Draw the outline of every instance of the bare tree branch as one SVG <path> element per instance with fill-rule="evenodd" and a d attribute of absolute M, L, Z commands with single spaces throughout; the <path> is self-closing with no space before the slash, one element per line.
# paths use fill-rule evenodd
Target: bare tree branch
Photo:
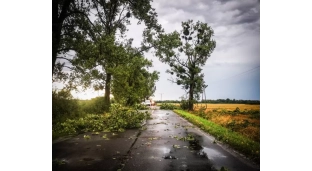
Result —
<path fill-rule="evenodd" d="M 65 51 L 74 50 L 75 52 L 75 49 L 73 48 L 61 48 L 63 49 L 58 49 L 57 53 L 62 52 L 60 51 Z"/>
<path fill-rule="evenodd" d="M 174 57 L 179 64 L 187 68 L 188 67 L 184 64 L 186 63 L 181 62 L 179 58 L 177 57 L 179 56 L 174 56 Z"/>
<path fill-rule="evenodd" d="M 115 25 L 116 29 L 121 22 L 122 21 L 126 18 L 126 14 L 122 19 L 120 19 L 123 12 L 126 6 L 124 6 L 119 16 L 119 18 L 116 23 Z"/>
<path fill-rule="evenodd" d="M 150 46 L 146 48 L 142 49 L 136 53 L 134 54 L 136 55 L 141 53 L 145 51 L 150 49 L 151 48 L 155 47 L 155 45 L 151 45 L 153 46 Z"/>
<path fill-rule="evenodd" d="M 67 55 L 74 57 L 76 55 L 70 55 L 72 54 L 64 53 Z"/>
<path fill-rule="evenodd" d="M 90 19 L 88 15 L 83 12 L 82 12 L 78 10 L 73 10 L 75 11 L 70 11 L 69 15 L 76 14 L 80 14 L 84 16 L 93 27 L 94 29 L 95 27 L 95 26 Z M 102 33 L 98 32 L 96 33 L 101 34 Z M 96 32 L 96 30 L 94 31 Z"/>
<path fill-rule="evenodd" d="M 130 0 L 128 0 L 129 3 L 134 6 L 133 2 Z"/>
<path fill-rule="evenodd" d="M 120 11 L 119 19 L 116 21 L 119 22 L 122 14 L 126 6 L 123 6 L 123 8 L 121 12 Z"/>
<path fill-rule="evenodd" d="M 58 56 L 57 59 L 62 59 L 66 60 L 70 62 L 72 62 L 72 59 L 70 59 L 63 57 Z"/>
<path fill-rule="evenodd" d="M 170 79 L 166 79 L 169 81 L 173 83 L 178 83 L 174 80 L 175 79 L 171 77 Z"/>
<path fill-rule="evenodd" d="M 70 70 L 74 70 L 74 68 L 68 66 L 64 66 L 62 67 L 69 68 Z"/>
<path fill-rule="evenodd" d="M 110 14 L 112 15 L 108 16 L 108 32 L 110 35 L 112 31 L 116 31 L 115 30 L 111 30 L 111 29 L 115 29 L 113 25 L 114 16 L 116 12 L 118 4 L 118 0 L 111 0 L 110 3 L 111 4 L 110 7 Z M 113 3 L 114 1 L 114 5 Z"/>
<path fill-rule="evenodd" d="M 103 20 L 103 17 L 100 11 L 99 10 L 97 3 L 95 6 L 97 10 L 100 20 L 104 26 L 105 25 L 107 24 L 108 23 Z M 106 11 L 104 7 L 104 4 L 99 3 L 101 6 L 102 4 L 102 6 L 104 9 L 104 15 L 106 15 Z"/>

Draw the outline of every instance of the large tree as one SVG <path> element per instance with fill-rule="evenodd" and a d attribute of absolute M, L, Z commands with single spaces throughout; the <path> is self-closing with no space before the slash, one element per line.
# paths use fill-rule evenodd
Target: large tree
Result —
<path fill-rule="evenodd" d="M 188 94 L 188 110 L 193 110 L 194 99 L 199 99 L 199 93 L 203 92 L 204 88 L 206 87 L 204 79 L 204 75 L 202 72 L 202 68 L 205 64 L 208 58 L 211 54 L 216 46 L 216 42 L 212 38 L 214 31 L 207 23 L 203 23 L 199 21 L 195 23 L 191 20 L 182 23 L 182 29 L 179 34 L 177 31 L 169 34 L 158 34 L 149 30 L 145 30 L 146 38 L 144 41 L 145 45 L 149 44 L 154 45 L 155 49 L 155 55 L 163 62 L 169 64 L 170 69 L 165 71 L 173 76 L 170 80 L 178 85 L 182 85 L 182 88 L 186 90 Z"/>
<path fill-rule="evenodd" d="M 67 59 L 74 66 L 70 68 L 74 71 L 71 75 L 71 79 L 70 83 L 73 83 L 75 79 L 79 78 L 83 81 L 79 83 L 87 87 L 94 83 L 97 89 L 105 89 L 105 96 L 104 94 L 105 103 L 110 104 L 110 100 L 112 76 L 114 68 L 119 65 L 119 62 L 122 61 L 123 52 L 121 43 L 117 41 L 117 37 L 122 38 L 127 30 L 126 27 L 130 22 L 129 18 L 133 17 L 138 19 L 140 24 L 143 21 L 147 28 L 152 30 L 161 31 L 161 26 L 157 22 L 157 14 L 150 4 L 151 0 L 138 0 L 134 1 L 130 0 L 93 0 L 90 6 L 88 15 L 83 15 L 87 18 L 80 18 L 79 22 L 84 23 L 87 27 L 76 29 L 73 32 L 78 34 L 81 38 L 78 39 L 75 37 L 64 43 L 65 47 L 69 47 L 77 53 L 74 58 Z M 89 13 L 94 12 L 95 20 L 91 22 Z M 59 64 L 57 68 L 61 68 L 63 66 Z M 118 32 L 119 36 L 115 36 Z"/>
<path fill-rule="evenodd" d="M 108 110 L 110 103 L 110 97 L 111 85 L 112 77 L 116 67 L 124 62 L 123 58 L 127 55 L 124 47 L 123 43 L 119 43 L 115 41 L 115 35 L 103 35 L 95 41 L 91 40 L 87 40 L 81 41 L 77 44 L 77 48 L 76 55 L 71 59 L 72 67 L 71 66 L 72 71 L 69 76 L 68 80 L 67 85 L 74 89 L 78 86 L 81 86 L 83 89 L 92 88 L 97 91 L 105 89 L 104 101 L 105 105 L 105 110 Z"/>
<path fill-rule="evenodd" d="M 109 1 L 100 1 L 94 4 L 97 12 L 97 17 L 96 24 L 102 27 L 103 31 L 101 37 L 108 37 L 112 38 L 115 43 L 116 39 L 114 39 L 118 29 L 122 38 L 126 30 L 126 25 L 130 24 L 129 18 L 132 16 L 136 18 L 141 22 L 144 22 L 147 28 L 158 31 L 161 31 L 161 26 L 157 22 L 157 15 L 155 11 L 151 6 L 151 0 L 138 0 L 134 1 L 128 0 L 113 0 Z M 122 55 L 119 55 L 119 58 L 116 57 L 115 51 L 106 48 L 100 42 L 98 45 L 100 49 L 105 48 L 108 50 L 104 52 L 100 52 L 99 59 L 104 59 L 108 62 L 104 65 L 105 77 L 105 90 L 104 99 L 108 106 L 110 105 L 111 84 L 112 78 L 112 73 L 111 71 L 121 60 Z M 96 42 L 98 40 L 92 40 Z M 98 61 L 96 58 L 94 61 Z"/>
<path fill-rule="evenodd" d="M 140 102 L 144 99 L 146 99 L 153 95 L 155 91 L 155 83 L 159 77 L 159 73 L 155 71 L 151 72 L 148 71 L 148 68 L 152 66 L 152 62 L 143 57 L 142 54 L 138 54 L 136 49 L 131 48 L 127 50 L 127 55 L 123 63 L 117 66 L 114 71 L 113 77 L 112 88 L 112 92 L 116 101 L 125 105 L 130 106 Z"/>
<path fill-rule="evenodd" d="M 121 32 L 126 31 L 126 24 L 130 24 L 128 18 L 132 16 L 138 19 L 141 24 L 142 20 L 148 28 L 155 28 L 159 30 L 162 28 L 157 23 L 157 14 L 150 4 L 152 0 L 52 0 L 52 75 L 55 74 L 55 66 L 57 62 L 58 54 L 66 54 L 68 51 L 76 49 L 71 45 L 71 41 L 77 40 L 76 33 L 81 33 L 81 31 L 88 32 L 89 36 L 94 39 L 96 38 L 94 24 L 96 23 L 104 26 L 106 34 L 115 34 L 117 29 L 119 28 Z M 97 21 L 94 22 L 93 17 L 97 17 Z M 64 59 L 64 55 L 60 57 Z M 103 34 L 96 32 L 100 35 Z"/>

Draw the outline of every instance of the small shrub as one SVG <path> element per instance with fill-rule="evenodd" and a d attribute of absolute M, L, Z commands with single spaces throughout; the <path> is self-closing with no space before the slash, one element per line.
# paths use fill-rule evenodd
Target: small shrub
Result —
<path fill-rule="evenodd" d="M 104 97 L 96 97 L 94 98 L 93 98 L 89 100 L 80 100 L 80 105 L 83 112 L 86 113 L 91 114 L 89 113 L 96 114 L 103 114 L 106 108 L 106 106 L 105 102 Z"/>
<path fill-rule="evenodd" d="M 172 104 L 167 103 L 163 103 L 160 105 L 160 109 L 169 110 L 173 110 L 178 109 L 178 107 Z"/>
<path fill-rule="evenodd" d="M 220 113 L 222 114 L 226 114 L 227 112 L 227 110 L 225 109 L 221 109 Z"/>
<path fill-rule="evenodd" d="M 235 131 L 238 125 L 237 125 L 235 120 L 233 120 L 225 125 L 227 126 L 226 127 L 232 130 L 233 131 Z"/>
<path fill-rule="evenodd" d="M 240 108 L 239 107 L 235 107 L 237 108 L 232 112 L 239 113 L 240 113 Z"/>
<path fill-rule="evenodd" d="M 186 100 L 181 100 L 180 107 L 182 110 L 187 110 L 188 108 L 188 101 Z"/>
<path fill-rule="evenodd" d="M 73 98 L 69 90 L 63 89 L 59 91 L 53 90 L 52 93 L 52 125 L 54 125 L 59 122 L 63 122 L 67 119 L 71 119 L 82 116 L 81 113 L 80 106 L 79 108 L 78 100 L 74 99 Z"/>
<path fill-rule="evenodd" d="M 199 112 L 197 112 L 200 117 L 206 118 L 206 116 L 207 116 L 205 112 L 206 108 L 207 107 L 200 107 L 198 111 Z"/>
<path fill-rule="evenodd" d="M 247 120 L 245 119 L 242 124 L 242 127 L 246 128 L 246 126 L 247 128 L 250 124 L 249 120 Z"/>
<path fill-rule="evenodd" d="M 140 112 L 137 110 L 129 109 L 125 108 L 119 104 L 115 103 L 116 104 L 112 104 L 110 110 L 110 114 L 108 120 L 109 129 L 115 131 L 113 130 L 117 130 L 120 128 L 133 128 L 140 127 L 145 120 L 150 117 L 150 115 L 147 111 L 145 112 Z"/>

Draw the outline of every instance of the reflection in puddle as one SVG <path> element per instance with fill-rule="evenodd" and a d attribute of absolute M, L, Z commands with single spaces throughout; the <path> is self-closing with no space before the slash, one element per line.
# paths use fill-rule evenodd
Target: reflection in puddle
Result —
<path fill-rule="evenodd" d="M 204 147 L 203 148 L 201 151 L 202 152 L 206 154 L 208 155 L 206 156 L 210 159 L 217 158 L 223 158 L 227 157 L 225 156 L 219 152 L 213 149 Z"/>
<path fill-rule="evenodd" d="M 162 148 L 164 154 L 168 154 L 170 151 L 170 149 L 165 147 Z"/>
<path fill-rule="evenodd" d="M 170 148 L 166 147 L 161 147 L 157 148 L 153 148 L 156 149 L 158 152 L 158 150 L 162 152 L 163 154 L 167 154 L 171 153 L 171 152 Z"/>
<path fill-rule="evenodd" d="M 197 151 L 202 150 L 202 146 L 200 144 L 199 146 L 199 141 L 195 139 L 196 140 L 189 141 L 189 144 L 190 150 L 196 150 Z"/>
<path fill-rule="evenodd" d="M 195 153 L 201 157 L 207 158 L 210 159 L 220 158 L 224 158 L 227 156 L 225 156 L 216 150 L 210 148 L 204 147 L 202 147 L 197 139 L 196 139 L 192 141 L 189 141 L 190 149 L 191 150 L 197 151 L 197 153 Z"/>

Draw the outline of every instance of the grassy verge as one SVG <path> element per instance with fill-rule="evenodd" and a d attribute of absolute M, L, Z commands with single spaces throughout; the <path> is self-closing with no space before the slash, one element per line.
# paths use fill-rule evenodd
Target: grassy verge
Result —
<path fill-rule="evenodd" d="M 174 110 L 174 112 L 186 119 L 200 128 L 206 132 L 214 136 L 217 140 L 227 144 L 235 150 L 236 150 L 241 153 L 255 162 L 259 164 L 260 162 L 260 143 L 254 141 L 242 135 L 237 133 L 230 130 L 203 118 L 192 114 L 182 110 Z"/>

